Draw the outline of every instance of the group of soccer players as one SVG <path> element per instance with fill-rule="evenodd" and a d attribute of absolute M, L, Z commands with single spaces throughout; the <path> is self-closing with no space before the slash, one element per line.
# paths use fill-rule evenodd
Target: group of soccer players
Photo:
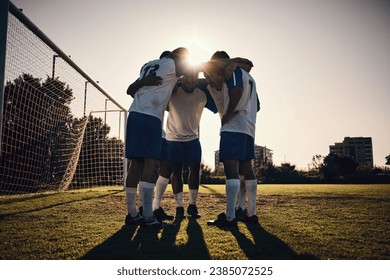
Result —
<path fill-rule="evenodd" d="M 126 182 L 126 198 L 128 212 L 124 224 L 136 224 L 146 227 L 159 228 L 164 225 L 163 220 L 184 219 L 182 167 L 184 163 L 189 166 L 190 172 L 188 181 L 189 189 L 189 204 L 186 213 L 193 218 L 200 218 L 196 204 L 200 180 L 201 148 L 199 140 L 199 126 L 202 113 L 205 107 L 215 113 L 219 113 L 221 120 L 220 147 L 220 161 L 223 162 L 226 178 L 226 211 L 207 224 L 222 227 L 237 227 L 237 219 L 249 223 L 258 223 L 256 212 L 257 181 L 252 168 L 251 161 L 254 157 L 254 145 L 256 114 L 260 108 L 255 82 L 249 73 L 253 65 L 249 60 L 238 58 L 230 59 L 227 53 L 223 51 L 216 52 L 209 61 L 197 66 L 188 64 L 189 51 L 185 48 L 177 48 L 171 52 L 167 51 L 162 53 L 160 58 L 146 63 L 141 69 L 139 78 L 129 86 L 127 93 L 134 98 L 129 112 L 126 135 L 126 155 L 131 161 Z M 171 176 L 173 191 L 176 203 L 176 217 L 166 214 L 160 204 Z M 169 111 L 165 133 L 163 126 L 164 112 Z M 137 186 L 139 186 L 140 208 L 136 207 Z M 198 79 L 199 72 L 203 72 L 205 79 Z M 240 189 L 240 176 L 245 181 Z"/>

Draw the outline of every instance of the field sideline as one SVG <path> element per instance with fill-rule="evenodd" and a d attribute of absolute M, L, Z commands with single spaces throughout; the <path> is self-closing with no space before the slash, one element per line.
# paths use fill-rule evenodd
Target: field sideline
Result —
<path fill-rule="evenodd" d="M 123 225 L 126 212 L 125 194 L 122 187 L 98 188 L 83 190 L 22 195 L 0 196 L 0 259 L 204 259 L 268 259 L 272 260 L 281 259 L 353 259 L 390 259 L 390 185 L 259 185 L 257 210 L 260 221 L 259 225 L 247 225 L 239 223 L 239 229 L 226 231 L 206 225 L 207 220 L 212 219 L 225 209 L 224 185 L 203 185 L 200 189 L 198 207 L 202 217 L 197 220 L 185 220 L 180 223 L 175 223 L 161 231 L 147 230 Z M 173 195 L 170 186 L 164 196 L 162 204 L 167 213 L 174 214 L 175 210 Z M 188 193 L 184 193 L 185 208 L 188 203 Z"/>

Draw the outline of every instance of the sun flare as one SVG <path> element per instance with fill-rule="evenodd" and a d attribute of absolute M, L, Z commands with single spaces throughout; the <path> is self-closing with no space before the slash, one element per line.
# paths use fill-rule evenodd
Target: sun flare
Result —
<path fill-rule="evenodd" d="M 208 61 L 210 58 L 212 54 L 205 45 L 205 44 L 199 41 L 195 38 L 193 38 L 187 46 L 188 49 L 190 53 L 189 56 L 189 61 L 192 65 L 196 66 L 198 65 L 202 62 Z"/>

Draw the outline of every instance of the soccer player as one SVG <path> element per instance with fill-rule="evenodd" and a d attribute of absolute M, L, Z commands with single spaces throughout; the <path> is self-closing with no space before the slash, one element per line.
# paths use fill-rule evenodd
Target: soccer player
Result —
<path fill-rule="evenodd" d="M 162 223 L 155 218 L 153 214 L 152 205 L 154 189 L 158 173 L 159 160 L 161 156 L 162 137 L 162 122 L 165 110 L 169 101 L 172 91 L 178 80 L 186 71 L 188 55 L 188 50 L 184 48 L 177 48 L 166 57 L 148 62 L 142 67 L 139 82 L 148 75 L 161 77 L 161 84 L 148 86 L 139 85 L 129 110 L 129 114 L 127 123 L 126 144 L 126 157 L 132 160 L 126 180 L 126 195 L 128 212 L 125 222 L 127 224 L 138 224 L 145 225 L 149 227 L 161 227 Z M 138 181 L 142 190 L 143 212 L 142 217 L 138 212 L 136 205 L 136 194 Z"/>
<path fill-rule="evenodd" d="M 159 164 L 160 171 L 159 172 L 159 176 L 156 183 L 155 191 L 155 195 L 153 201 L 152 208 L 154 216 L 160 221 L 166 220 L 170 220 L 174 219 L 174 216 L 166 214 L 161 205 L 161 200 L 164 193 L 168 184 L 170 178 L 172 174 L 172 165 L 170 161 L 169 154 L 169 149 L 164 130 L 162 128 L 162 146 L 160 159 Z M 162 81 L 161 77 L 152 72 L 152 73 L 142 78 L 137 79 L 135 82 L 128 87 L 127 94 L 132 96 L 133 98 L 137 91 L 144 86 L 156 86 L 160 85 Z M 142 201 L 143 194 L 142 189 L 139 185 L 139 214 L 142 215 L 143 213 L 143 199 Z M 169 57 L 170 51 L 165 51 L 160 55 L 160 59 Z M 140 177 L 141 173 L 137 176 Z"/>
<path fill-rule="evenodd" d="M 236 212 L 235 209 L 240 186 L 240 182 L 239 178 L 240 174 L 245 177 L 245 185 L 248 198 L 248 207 L 243 218 L 246 223 L 258 223 L 258 218 L 256 212 L 257 181 L 250 161 L 254 158 L 254 143 L 256 120 L 256 115 L 260 107 L 256 90 L 256 85 L 254 80 L 249 73 L 241 68 L 236 67 L 231 77 L 225 78 L 224 72 L 215 73 L 205 72 L 205 77 L 209 84 L 209 90 L 214 99 L 221 117 L 220 155 L 219 159 L 224 165 L 224 169 L 226 177 L 226 212 L 219 214 L 216 220 L 209 221 L 207 225 L 213 225 L 221 227 L 233 227 L 237 226 Z M 228 59 L 229 57 L 227 53 L 223 51 L 219 51 L 212 56 L 211 60 Z"/>
<path fill-rule="evenodd" d="M 176 220 L 185 219 L 183 203 L 183 180 L 182 175 L 183 165 L 189 165 L 189 176 L 188 180 L 189 190 L 189 204 L 187 210 L 187 214 L 194 219 L 200 217 L 196 204 L 200 181 L 201 151 L 201 145 L 199 139 L 199 127 L 202 114 L 205 107 L 217 114 L 217 111 L 214 102 L 207 89 L 207 84 L 205 79 L 198 79 L 198 72 L 194 70 L 192 74 L 186 75 L 179 81 L 176 88 L 172 94 L 169 103 L 169 112 L 166 129 L 166 135 L 169 146 L 170 156 L 173 166 L 172 185 L 177 207 L 176 210 Z"/>

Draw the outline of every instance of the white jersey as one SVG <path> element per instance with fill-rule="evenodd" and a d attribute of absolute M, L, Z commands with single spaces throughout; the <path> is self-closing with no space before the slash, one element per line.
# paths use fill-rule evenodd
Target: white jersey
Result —
<path fill-rule="evenodd" d="M 258 110 L 260 109 L 260 105 L 256 89 L 256 85 L 254 80 L 249 73 L 237 67 L 231 78 L 224 83 L 221 91 L 218 91 L 214 88 L 208 86 L 210 93 L 214 100 L 221 118 L 227 111 L 229 103 L 229 95 L 232 88 L 238 86 L 243 88 L 242 96 L 236 108 L 232 119 L 221 127 L 221 132 L 233 132 L 244 133 L 254 138 L 255 138 L 256 115 Z"/>
<path fill-rule="evenodd" d="M 172 92 L 179 78 L 176 75 L 176 69 L 174 60 L 169 58 L 162 58 L 162 59 L 150 61 L 143 66 L 140 72 L 140 79 L 151 73 L 155 72 L 155 75 L 162 77 L 162 84 L 158 86 L 145 86 L 139 89 L 135 94 L 134 99 L 130 107 L 129 112 L 136 112 L 154 116 L 163 121 L 164 112 L 168 104 Z"/>
<path fill-rule="evenodd" d="M 206 107 L 213 112 L 217 112 L 215 105 L 209 93 L 206 88 L 202 89 L 197 87 L 190 93 L 186 92 L 179 81 L 177 90 L 172 93 L 169 103 L 169 112 L 166 129 L 166 139 L 170 141 L 180 141 L 182 142 L 191 141 L 199 138 L 199 126 L 204 107 Z"/>

